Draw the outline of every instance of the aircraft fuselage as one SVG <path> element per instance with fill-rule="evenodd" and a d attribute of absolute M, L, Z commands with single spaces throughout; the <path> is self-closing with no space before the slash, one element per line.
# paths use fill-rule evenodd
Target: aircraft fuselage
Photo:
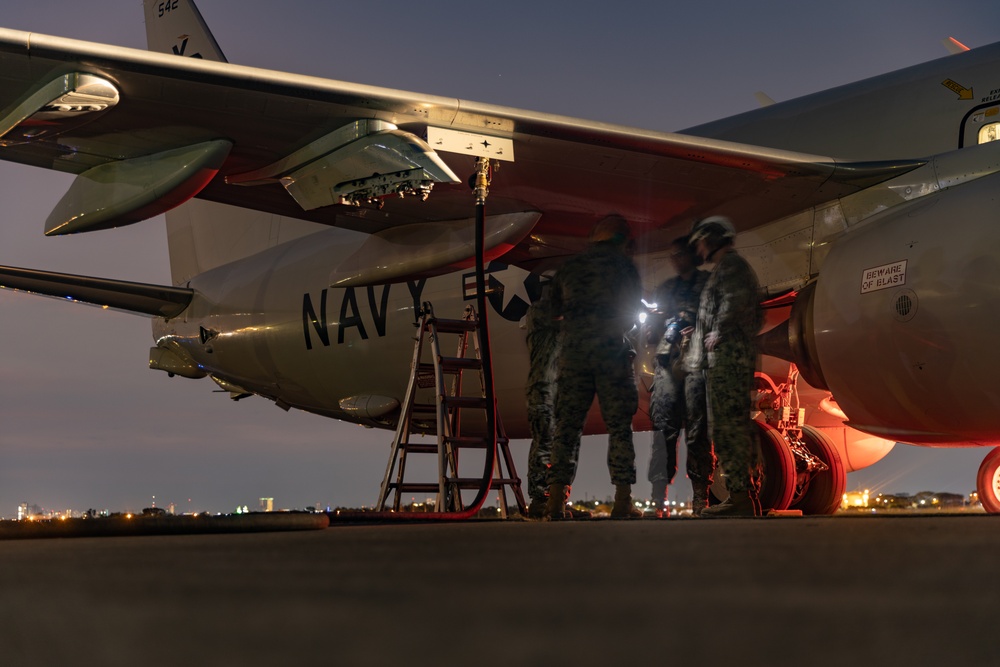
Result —
<path fill-rule="evenodd" d="M 384 406 L 402 398 L 408 380 L 417 315 L 423 302 L 431 302 L 438 317 L 461 318 L 467 305 L 475 304 L 474 270 L 400 283 L 341 288 L 329 287 L 330 270 L 356 250 L 361 241 L 354 235 L 330 228 L 197 276 L 190 283 L 197 296 L 182 317 L 154 323 L 155 341 L 196 364 L 204 372 L 246 390 L 307 411 L 374 426 L 393 427 L 398 410 L 380 414 L 375 405 Z M 531 300 L 539 296 L 541 278 L 522 269 L 493 262 L 486 270 L 490 287 L 490 321 L 496 389 L 505 427 L 511 437 L 528 437 L 523 386 L 528 372 L 524 329 L 519 325 Z M 443 350 L 458 341 L 442 340 Z M 599 422 L 591 422 L 587 431 L 599 429 Z"/>

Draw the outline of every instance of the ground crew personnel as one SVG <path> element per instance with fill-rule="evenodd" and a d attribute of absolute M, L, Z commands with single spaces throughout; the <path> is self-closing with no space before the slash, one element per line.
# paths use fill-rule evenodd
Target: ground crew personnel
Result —
<path fill-rule="evenodd" d="M 554 278 L 551 295 L 554 315 L 562 318 L 558 359 L 558 388 L 555 404 L 556 429 L 549 470 L 549 498 L 545 514 L 551 519 L 562 519 L 564 490 L 575 478 L 582 433 L 587 414 L 596 393 L 609 436 L 608 465 L 611 479 L 616 488 L 612 518 L 627 518 L 634 515 L 630 488 L 636 479 L 631 423 L 638 406 L 638 395 L 633 371 L 634 350 L 625 336 L 633 327 L 641 305 L 641 284 L 637 268 L 627 254 L 631 228 L 622 217 L 615 215 L 599 221 L 592 231 L 589 246 L 584 252 L 566 261 Z"/>
<path fill-rule="evenodd" d="M 759 459 L 750 421 L 751 394 L 758 355 L 754 339 L 762 323 L 758 280 L 752 268 L 734 249 L 735 229 L 729 220 L 719 215 L 698 222 L 691 233 L 691 242 L 700 258 L 716 264 L 702 293 L 696 326 L 687 355 L 687 365 L 690 372 L 703 372 L 706 379 L 710 435 L 719 464 L 724 472 L 730 496 L 724 503 L 702 510 L 701 517 L 752 516 L 760 514 L 757 496 Z"/>
<path fill-rule="evenodd" d="M 546 292 L 542 297 L 531 304 L 526 315 L 526 339 L 529 358 L 529 372 L 526 392 L 528 421 L 531 434 L 527 471 L 528 491 L 530 502 L 527 510 L 528 518 L 539 519 L 544 515 L 548 493 L 548 470 L 553 437 L 554 399 L 556 388 L 556 362 L 558 347 L 559 324 L 553 317 L 550 298 Z"/>
<path fill-rule="evenodd" d="M 650 328 L 651 342 L 657 344 L 656 359 L 650 405 L 650 415 L 656 432 L 653 439 L 648 474 L 652 487 L 652 499 L 658 516 L 666 516 L 669 512 L 666 506 L 667 488 L 672 482 L 677 470 L 677 444 L 681 429 L 685 429 L 685 440 L 687 451 L 687 472 L 692 484 L 692 511 L 696 516 L 708 503 L 708 489 L 711 484 L 714 461 L 708 430 L 705 402 L 704 378 L 701 373 L 688 374 L 683 366 L 682 351 L 685 330 L 689 334 L 696 321 L 702 291 L 709 277 L 709 272 L 697 269 L 700 260 L 688 243 L 688 237 L 681 237 L 671 244 L 669 258 L 677 275 L 656 288 L 653 296 L 658 316 Z"/>

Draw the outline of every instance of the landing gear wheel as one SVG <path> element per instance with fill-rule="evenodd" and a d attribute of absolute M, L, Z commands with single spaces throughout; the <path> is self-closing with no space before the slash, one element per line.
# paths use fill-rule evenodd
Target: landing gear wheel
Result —
<path fill-rule="evenodd" d="M 808 425 L 802 425 L 802 439 L 810 454 L 818 458 L 827 466 L 827 470 L 816 472 L 810 476 L 804 472 L 798 474 L 799 481 L 796 499 L 790 508 L 801 510 L 804 515 L 833 515 L 841 504 L 846 485 L 846 472 L 838 452 L 831 439 L 820 430 Z"/>
<path fill-rule="evenodd" d="M 794 496 L 796 485 L 795 458 L 785 439 L 777 429 L 765 423 L 754 421 L 760 437 L 760 447 L 763 471 L 763 480 L 759 493 L 760 506 L 765 514 L 769 509 L 780 510 L 788 509 Z"/>
<path fill-rule="evenodd" d="M 977 490 L 979 499 L 985 511 L 991 514 L 1000 514 L 1000 447 L 996 447 L 989 452 L 981 464 L 977 476 Z"/>

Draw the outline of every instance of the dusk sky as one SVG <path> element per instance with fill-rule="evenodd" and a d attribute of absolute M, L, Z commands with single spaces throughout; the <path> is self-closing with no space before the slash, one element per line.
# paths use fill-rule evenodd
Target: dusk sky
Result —
<path fill-rule="evenodd" d="M 632 2 L 340 2 L 201 0 L 198 6 L 230 62 L 671 132 L 754 108 L 757 90 L 781 101 L 948 55 L 941 40 L 951 35 L 972 48 L 1000 40 L 1000 3 L 963 1 L 860 2 L 734 1 L 708 3 Z M 285 412 L 257 396 L 235 404 L 209 380 L 191 381 L 146 368 L 152 339 L 149 319 L 0 290 L 0 517 L 11 518 L 24 500 L 50 509 L 132 509 L 174 503 L 179 511 L 227 511 L 272 496 L 277 507 L 373 504 L 386 463 L 392 433 L 366 429 L 297 411 Z M 0 161 L 0 195 L 5 206 L 0 228 L 0 264 L 154 283 L 170 283 L 162 217 L 117 230 L 53 238 L 42 236 L 43 221 L 73 180 L 65 175 Z M 6 4 L 0 15 L 2 27 L 145 49 L 143 14 L 140 0 L 38 1 Z M 899 446 L 880 464 L 848 476 L 848 489 L 971 492 L 985 449 L 940 450 Z M 606 438 L 586 438 L 573 497 L 605 497 L 612 492 L 605 463 Z M 650 434 L 636 434 L 639 498 L 649 493 L 645 476 Z M 516 441 L 512 447 L 523 475 L 528 444 Z M 689 493 L 685 479 L 674 497 Z"/>

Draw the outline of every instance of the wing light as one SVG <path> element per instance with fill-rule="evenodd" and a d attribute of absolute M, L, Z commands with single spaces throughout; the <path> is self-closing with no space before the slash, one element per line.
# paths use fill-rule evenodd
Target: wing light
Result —
<path fill-rule="evenodd" d="M 45 137 L 55 136 L 85 124 L 116 105 L 119 100 L 118 90 L 109 81 L 93 75 L 81 73 L 70 73 L 59 77 L 30 91 L 0 113 L 0 145 L 6 146 L 30 142 Z"/>

